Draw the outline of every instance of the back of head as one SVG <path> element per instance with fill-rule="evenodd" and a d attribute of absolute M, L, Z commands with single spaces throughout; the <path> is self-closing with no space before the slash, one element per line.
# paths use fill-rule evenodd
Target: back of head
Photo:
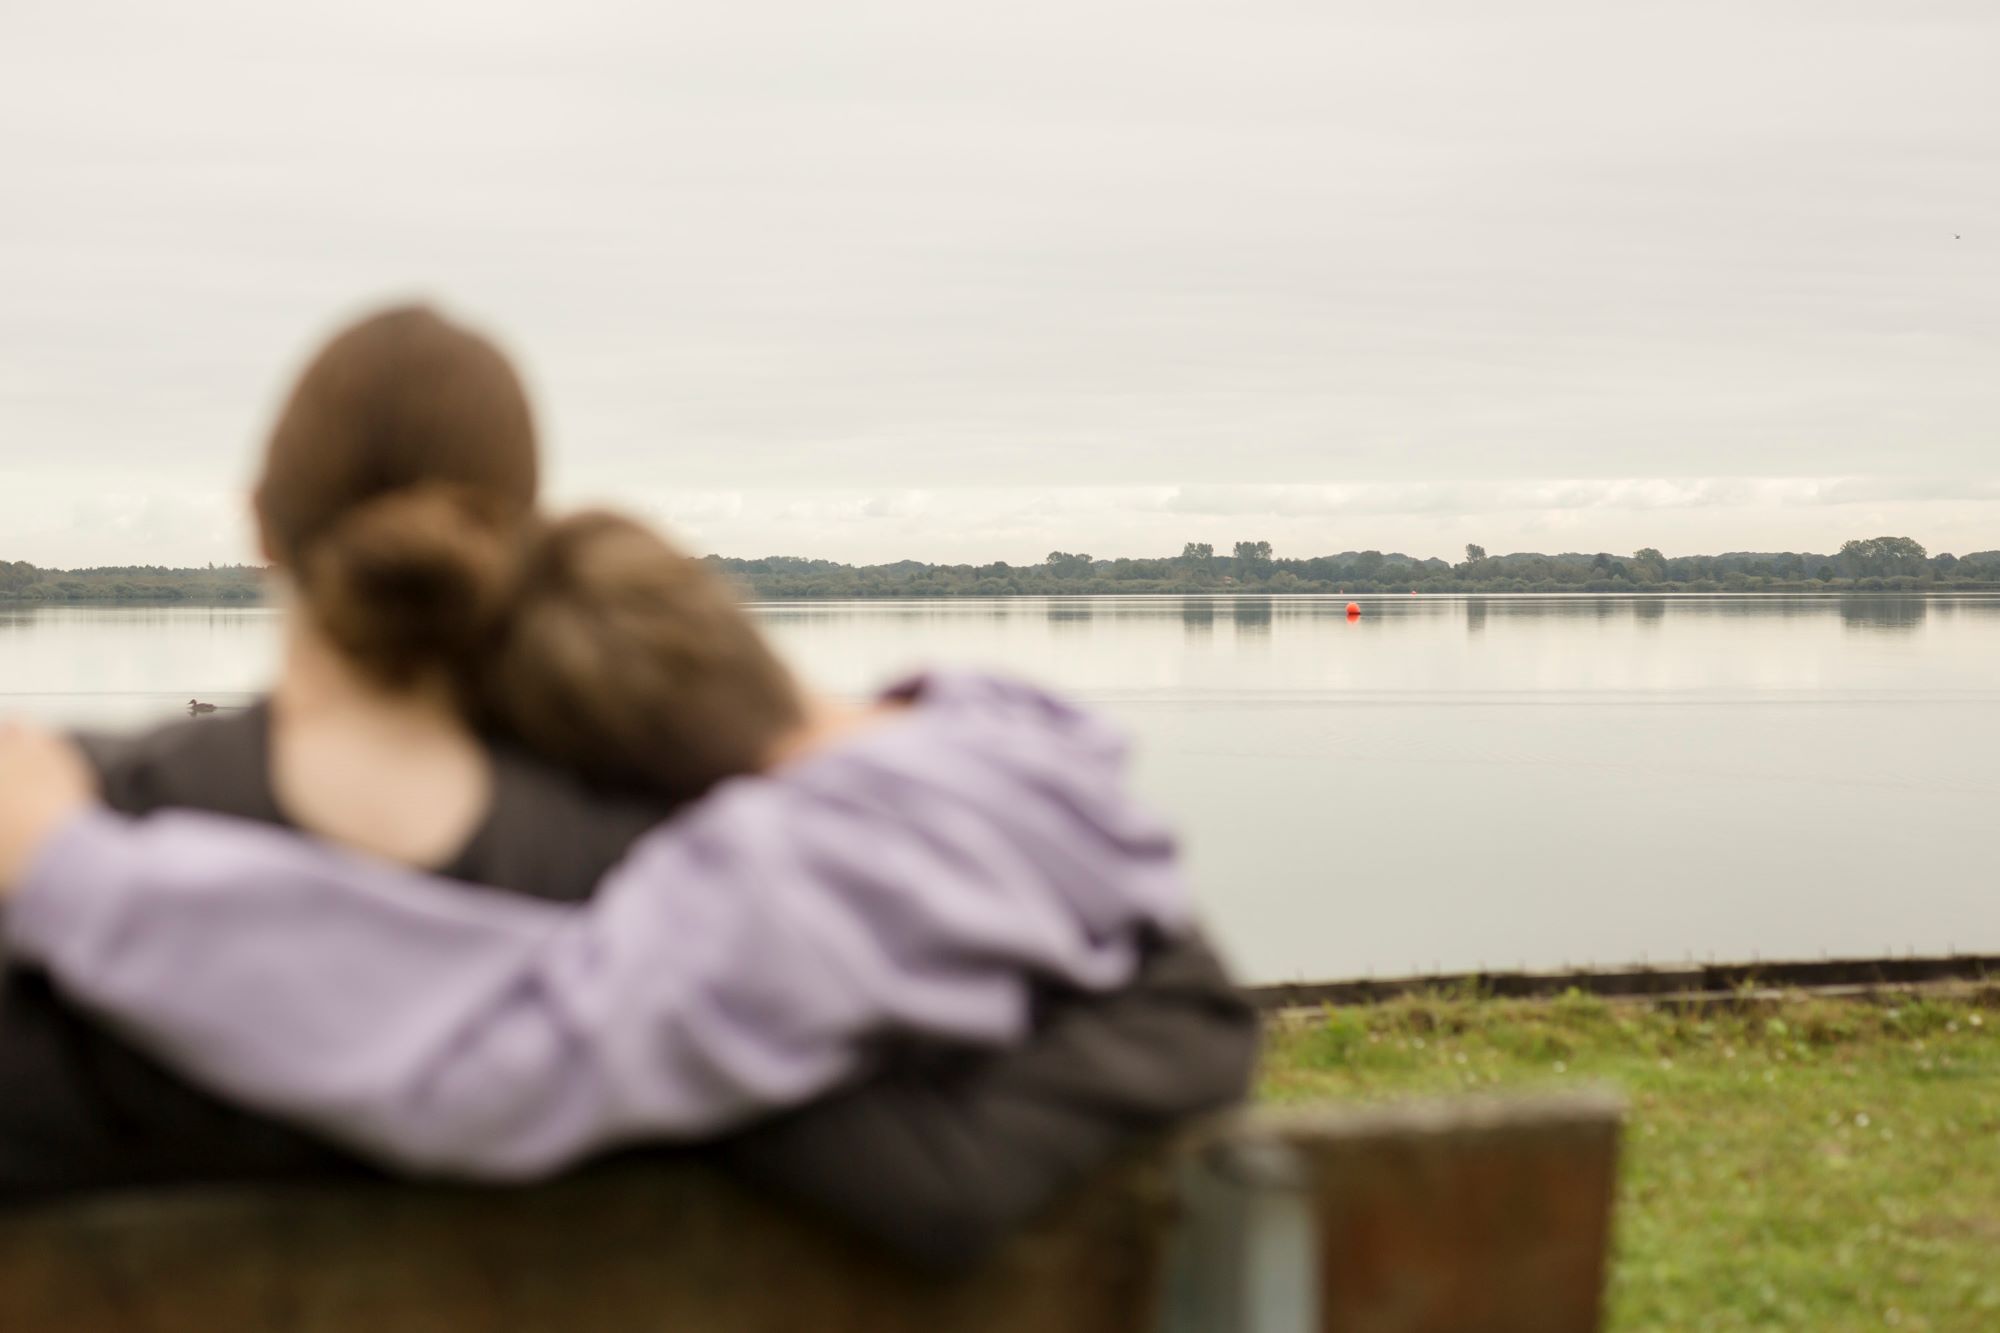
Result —
<path fill-rule="evenodd" d="M 756 770 L 768 761 L 780 739 L 804 720 L 795 684 L 724 580 L 641 523 L 605 511 L 589 511 L 542 524 L 523 551 L 518 594 L 496 650 L 480 674 L 488 720 L 535 753 L 603 784 L 691 799 L 723 778 Z"/>
<path fill-rule="evenodd" d="M 408 306 L 371 316 L 337 334 L 304 370 L 273 431 L 257 501 L 267 543 L 296 579 L 305 611 L 354 666 L 391 688 L 431 680 L 445 684 L 468 719 L 596 782 L 675 797 L 692 797 L 724 777 L 760 768 L 803 712 L 796 690 L 725 582 L 640 523 L 599 511 L 547 522 L 536 514 L 537 455 L 532 419 L 522 387 L 504 355 L 484 338 L 426 309 Z"/>
<path fill-rule="evenodd" d="M 448 668 L 483 651 L 508 603 L 522 531 L 534 509 L 538 468 L 534 425 L 524 390 L 506 358 L 487 338 L 414 305 L 371 315 L 334 336 L 302 373 L 273 430 L 257 495 L 258 514 L 272 555 L 292 570 L 309 614 L 356 665 L 389 684 L 402 684 L 432 668 Z"/>

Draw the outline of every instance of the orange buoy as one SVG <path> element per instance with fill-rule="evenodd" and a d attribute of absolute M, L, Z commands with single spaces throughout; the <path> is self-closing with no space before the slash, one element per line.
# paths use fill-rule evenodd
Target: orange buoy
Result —
<path fill-rule="evenodd" d="M 1346 608 L 1346 614 L 1350 619 L 1359 617 L 1361 613 L 1361 609 L 1357 603 L 1349 602 Z"/>

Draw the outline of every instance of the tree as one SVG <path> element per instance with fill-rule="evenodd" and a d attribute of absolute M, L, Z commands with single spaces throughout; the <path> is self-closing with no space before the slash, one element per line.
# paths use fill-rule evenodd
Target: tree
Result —
<path fill-rule="evenodd" d="M 1465 548 L 1466 563 L 1475 563 L 1487 559 L 1487 551 L 1483 546 L 1475 544 L 1467 544 Z"/>
<path fill-rule="evenodd" d="M 1850 575 L 1876 577 L 1921 573 L 1928 555 L 1922 545 L 1907 537 L 1882 536 L 1877 538 L 1852 540 L 1844 543 L 1838 556 Z"/>
<path fill-rule="evenodd" d="M 1267 541 L 1252 542 L 1240 541 L 1234 545 L 1234 555 L 1237 560 L 1249 563 L 1260 563 L 1269 562 L 1272 558 L 1272 545 Z"/>
<path fill-rule="evenodd" d="M 1200 564 L 1206 564 L 1214 558 L 1214 549 L 1212 544 L 1190 542 L 1185 544 L 1181 558 L 1185 562 Z"/>

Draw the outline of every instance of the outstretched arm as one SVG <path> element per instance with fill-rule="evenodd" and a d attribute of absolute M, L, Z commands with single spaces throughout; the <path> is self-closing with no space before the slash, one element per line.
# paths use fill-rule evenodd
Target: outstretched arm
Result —
<path fill-rule="evenodd" d="M 1027 688 L 972 679 L 941 683 L 908 718 L 768 777 L 735 782 L 643 840 L 584 908 L 562 908 L 449 884 L 252 825 L 178 812 L 129 822 L 97 810 L 74 816 L 35 850 L 7 922 L 12 944 L 68 993 L 191 1077 L 257 1108 L 287 1116 L 378 1158 L 422 1169 L 502 1179 L 541 1175 L 605 1147 L 644 1138 L 707 1135 L 822 1092 L 861 1070 L 877 1037 L 895 1031 L 978 1045 L 1004 1044 L 1025 1032 L 1033 978 L 1101 992 L 1132 976 L 1143 930 L 1182 928 L 1189 910 L 1166 833 L 1122 795 L 1122 749 L 1093 720 Z"/>

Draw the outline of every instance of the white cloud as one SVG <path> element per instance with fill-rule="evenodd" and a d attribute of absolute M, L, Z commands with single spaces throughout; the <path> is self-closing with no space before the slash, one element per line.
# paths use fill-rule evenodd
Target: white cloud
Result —
<path fill-rule="evenodd" d="M 871 563 L 909 558 L 948 562 L 1035 561 L 1051 549 L 1084 550 L 1101 557 L 1170 554 L 1187 541 L 1271 540 L 1283 555 L 1372 548 L 1448 557 L 1473 540 L 1496 550 L 1551 548 L 1626 551 L 1648 544 L 1679 553 L 1739 549 L 1832 549 L 1851 536 L 1907 532 L 1935 550 L 2000 548 L 2000 480 L 1943 483 L 1924 478 L 1836 477 L 1546 479 L 1503 482 L 1440 482 L 1157 487 L 1010 487 L 903 489 L 563 492 L 554 504 L 610 503 L 659 523 L 695 549 L 742 556 L 786 554 Z M 9 556 L 43 564 L 224 562 L 252 558 L 249 528 L 237 497 L 219 492 L 102 491 L 52 519 L 19 494 L 0 498 Z"/>
<path fill-rule="evenodd" d="M 1657 510 L 1708 508 L 1766 510 L 1780 508 L 1867 504 L 2000 500 L 2000 481 L 1851 477 L 1649 477 L 1470 482 L 1201 486 L 1174 488 L 1152 502 L 1165 512 L 1205 516 L 1480 515 L 1596 509 L 1638 514 Z"/>
<path fill-rule="evenodd" d="M 1412 7 L 1022 0 L 980 15 L 916 0 L 871 0 L 838 21 L 803 0 L 732 6 L 187 2 L 149 7 L 27 2 L 0 15 L 0 147 L 9 179 L 0 272 L 1 555 L 62 551 L 64 560 L 182 559 L 225 542 L 175 522 L 113 521 L 65 529 L 47 519 L 101 489 L 162 495 L 235 487 L 287 374 L 332 320 L 382 296 L 424 292 L 491 323 L 520 354 L 536 387 L 562 492 L 644 501 L 703 541 L 848 554 L 1148 548 L 1254 521 L 1299 542 L 1453 549 L 1466 521 L 1490 544 L 1552 531 L 1623 548 L 1663 531 L 1778 546 L 1863 515 L 1970 536 L 1989 531 L 2000 350 L 2000 85 L 1989 76 L 2000 9 L 1978 0 L 1894 6 L 1813 0 L 1608 7 L 1585 0 L 1426 0 Z"/>
<path fill-rule="evenodd" d="M 143 491 L 93 489 L 53 508 L 35 491 L 11 487 L 0 492 L 0 558 L 28 560 L 49 568 L 99 564 L 192 564 L 245 562 L 255 559 L 254 537 L 246 505 L 238 496 L 222 492 L 165 486 Z"/>
<path fill-rule="evenodd" d="M 692 491 L 683 493 L 672 493 L 642 501 L 640 508 L 650 516 L 669 525 L 688 526 L 737 519 L 745 510 L 743 493 L 736 491 Z"/>
<path fill-rule="evenodd" d="M 783 520 L 819 523 L 852 524 L 886 519 L 907 520 L 923 516 L 931 507 L 928 493 L 913 491 L 888 492 L 836 492 L 812 495 L 785 501 L 778 508 L 778 517 Z"/>
<path fill-rule="evenodd" d="M 1832 549 L 1849 537 L 1904 530 L 1940 550 L 2000 547 L 2000 483 L 1936 484 L 1923 479 L 1853 477 L 1725 478 L 1634 478 L 1386 484 L 936 489 L 931 491 L 743 492 L 741 508 L 723 521 L 703 521 L 689 534 L 710 549 L 733 555 L 792 554 L 851 560 L 1033 561 L 1052 549 L 1085 550 L 1099 556 L 1163 554 L 1190 540 L 1272 539 L 1288 555 L 1375 547 L 1449 556 L 1470 540 L 1498 549 L 1529 549 L 1554 544 L 1623 551 L 1649 544 L 1686 552 L 1737 549 Z"/>

